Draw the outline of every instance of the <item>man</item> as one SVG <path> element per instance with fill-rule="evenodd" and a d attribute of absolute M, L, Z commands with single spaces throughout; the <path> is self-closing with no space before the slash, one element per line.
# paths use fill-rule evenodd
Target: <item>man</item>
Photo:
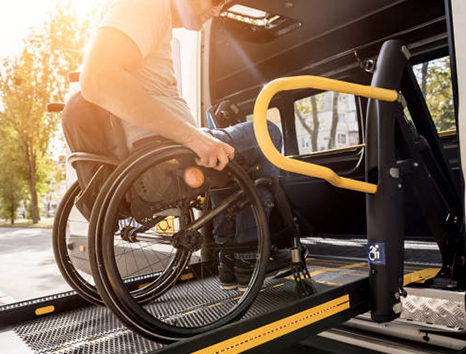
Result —
<path fill-rule="evenodd" d="M 129 140 L 134 141 L 147 135 L 144 131 L 154 132 L 189 148 L 198 155 L 198 165 L 222 170 L 234 155 L 234 150 L 231 146 L 196 128 L 194 119 L 185 102 L 179 96 L 174 75 L 170 44 L 172 36 L 172 28 L 184 26 L 191 30 L 200 30 L 203 23 L 212 17 L 219 15 L 222 5 L 219 1 L 203 0 L 144 0 L 122 1 L 117 0 L 110 3 L 85 59 L 80 81 L 82 94 L 85 99 L 111 112 L 116 116 L 125 121 L 125 131 Z M 128 123 L 144 129 L 133 128 Z"/>
<path fill-rule="evenodd" d="M 77 102 L 84 99 L 98 107 L 93 109 L 104 115 L 111 111 L 110 119 L 121 119 L 128 149 L 131 150 L 133 143 L 147 136 L 158 135 L 176 142 L 192 150 L 197 156 L 196 164 L 221 171 L 235 155 L 235 144 L 251 165 L 262 161 L 269 176 L 277 177 L 277 169 L 271 166 L 259 150 L 255 140 L 251 123 L 247 123 L 221 130 L 204 131 L 196 128 L 194 119 L 185 101 L 179 96 L 171 56 L 172 28 L 177 27 L 184 27 L 190 30 L 200 30 L 203 24 L 211 18 L 220 15 L 224 0 L 112 0 L 104 12 L 102 21 L 93 39 L 85 59 L 80 78 L 82 97 L 78 96 L 71 99 Z M 220 254 L 220 279 L 225 289 L 235 287 L 237 282 L 233 268 L 250 269 L 255 260 L 245 255 L 230 255 Z M 84 130 L 91 130 L 88 124 L 81 128 L 72 129 L 71 106 L 80 106 L 72 103 L 64 111 L 64 131 L 72 150 L 105 153 L 104 151 L 91 151 L 73 132 L 80 129 L 85 136 Z M 234 225 L 225 225 L 225 220 L 215 221 L 214 232 L 218 243 L 234 238 L 235 242 L 246 242 L 257 235 L 242 235 Z M 281 148 L 281 136 L 278 128 L 271 124 L 270 132 L 278 147 Z M 111 130 L 113 126 L 110 121 L 107 128 Z M 245 218 L 252 218 L 246 214 Z"/>

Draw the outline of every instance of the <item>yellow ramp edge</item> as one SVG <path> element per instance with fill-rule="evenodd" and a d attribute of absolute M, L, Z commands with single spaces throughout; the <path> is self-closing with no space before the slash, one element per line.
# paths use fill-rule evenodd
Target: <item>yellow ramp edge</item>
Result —
<path fill-rule="evenodd" d="M 208 347 L 192 353 L 194 354 L 229 354 L 240 353 L 297 330 L 341 312 L 350 308 L 350 298 L 348 294 L 343 296 L 277 321 L 271 323 Z"/>
<path fill-rule="evenodd" d="M 424 283 L 426 280 L 434 278 L 438 273 L 440 270 L 440 268 L 428 268 L 417 271 L 404 275 L 404 286 L 405 286 L 411 283 Z"/>
<path fill-rule="evenodd" d="M 35 314 L 38 316 L 39 316 L 54 312 L 55 311 L 55 307 L 52 305 L 49 306 L 38 308 L 35 310 Z"/>

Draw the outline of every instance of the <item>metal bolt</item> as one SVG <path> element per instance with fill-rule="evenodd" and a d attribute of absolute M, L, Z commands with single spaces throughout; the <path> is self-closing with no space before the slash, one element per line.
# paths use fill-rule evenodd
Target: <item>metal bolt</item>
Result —
<path fill-rule="evenodd" d="M 402 306 L 401 302 L 394 304 L 393 307 L 393 312 L 396 314 L 398 314 L 402 312 Z"/>
<path fill-rule="evenodd" d="M 394 295 L 395 299 L 398 300 L 400 299 L 400 293 L 399 292 L 395 292 Z"/>
<path fill-rule="evenodd" d="M 399 190 L 400 189 L 402 189 L 402 185 L 400 182 L 398 185 Z"/>
<path fill-rule="evenodd" d="M 401 50 L 407 59 L 409 60 L 411 56 L 411 54 L 408 48 L 406 47 L 408 46 L 402 46 Z"/>
<path fill-rule="evenodd" d="M 397 168 L 390 168 L 389 173 L 392 178 L 399 178 L 399 169 Z"/>
<path fill-rule="evenodd" d="M 419 163 L 415 162 L 414 161 L 413 166 L 417 168 L 418 166 L 419 168 Z"/>

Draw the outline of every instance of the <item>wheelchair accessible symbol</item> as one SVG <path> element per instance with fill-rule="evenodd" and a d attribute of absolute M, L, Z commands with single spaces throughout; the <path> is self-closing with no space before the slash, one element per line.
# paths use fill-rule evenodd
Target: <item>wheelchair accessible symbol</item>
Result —
<path fill-rule="evenodd" d="M 385 244 L 383 243 L 369 243 L 368 246 L 368 260 L 369 264 L 380 264 L 384 265 L 385 263 Z"/>

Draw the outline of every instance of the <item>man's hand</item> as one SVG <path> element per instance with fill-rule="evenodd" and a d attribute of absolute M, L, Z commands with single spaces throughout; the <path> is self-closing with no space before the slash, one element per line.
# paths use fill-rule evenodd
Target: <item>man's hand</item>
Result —
<path fill-rule="evenodd" d="M 194 151 L 197 155 L 196 163 L 201 166 L 212 168 L 220 171 L 224 169 L 228 162 L 234 158 L 235 149 L 227 144 L 208 134 L 198 130 L 197 133 L 192 135 L 182 142 L 183 145 Z"/>

